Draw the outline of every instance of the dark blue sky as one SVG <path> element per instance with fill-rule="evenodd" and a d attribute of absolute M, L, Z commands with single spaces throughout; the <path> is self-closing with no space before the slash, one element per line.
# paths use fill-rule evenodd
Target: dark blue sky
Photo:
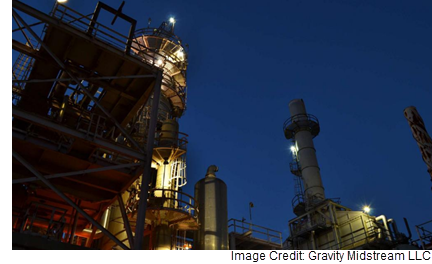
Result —
<path fill-rule="evenodd" d="M 128 0 L 122 11 L 137 20 L 139 27 L 146 27 L 148 18 L 152 18 L 152 26 L 156 26 L 173 15 L 177 21 L 175 31 L 189 47 L 188 92 L 188 108 L 184 117 L 180 119 L 180 130 L 189 134 L 188 167 L 188 184 L 184 189 L 192 195 L 194 184 L 203 177 L 209 165 L 216 164 L 220 170 L 217 175 L 228 184 L 229 218 L 249 218 L 248 204 L 253 201 L 253 223 L 282 231 L 284 239 L 288 236 L 288 220 L 292 218 L 293 178 L 289 171 L 290 154 L 288 141 L 283 137 L 282 124 L 289 117 L 288 102 L 296 98 L 304 98 L 308 112 L 318 117 L 321 125 L 321 133 L 315 140 L 319 164 L 327 197 L 341 197 L 343 205 L 358 211 L 363 204 L 371 204 L 373 215 L 385 215 L 396 220 L 400 230 L 405 232 L 403 217 L 407 217 L 412 227 L 432 219 L 432 185 L 419 151 L 403 113 L 404 107 L 415 105 L 432 134 L 432 1 L 301 1 L 166 1 L 136 1 Z M 93 12 L 97 1 L 69 0 L 67 5 L 86 15 Z M 49 12 L 54 1 L 40 0 L 37 8 Z M 103 1 L 117 9 L 121 0 Z"/>

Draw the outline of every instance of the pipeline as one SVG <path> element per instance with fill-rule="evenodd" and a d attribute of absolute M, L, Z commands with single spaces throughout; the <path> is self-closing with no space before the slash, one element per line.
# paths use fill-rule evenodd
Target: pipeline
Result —
<path fill-rule="evenodd" d="M 391 232 L 392 235 L 394 240 L 397 241 L 398 239 L 398 233 L 399 235 L 398 229 L 396 223 L 396 221 L 392 219 L 388 219 L 387 222 L 391 227 L 392 231 Z"/>
<path fill-rule="evenodd" d="M 404 217 L 404 222 L 409 235 L 408 238 L 408 240 L 411 239 L 412 235 L 410 228 L 408 224 L 408 220 L 405 218 Z"/>
<path fill-rule="evenodd" d="M 216 165 L 212 165 L 210 166 L 209 166 L 206 174 L 205 177 L 216 177 L 215 172 L 218 172 L 218 167 Z"/>
<path fill-rule="evenodd" d="M 385 216 L 383 215 L 381 215 L 377 217 L 374 219 L 378 222 L 380 220 L 382 220 L 383 224 L 384 224 L 385 230 L 386 235 L 389 239 L 391 241 L 393 240 L 389 229 L 387 220 Z"/>

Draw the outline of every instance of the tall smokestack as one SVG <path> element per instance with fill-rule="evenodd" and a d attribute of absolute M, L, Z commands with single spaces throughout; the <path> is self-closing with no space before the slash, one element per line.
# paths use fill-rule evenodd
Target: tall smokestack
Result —
<path fill-rule="evenodd" d="M 307 204 L 310 206 L 325 199 L 325 195 L 320 173 L 320 169 L 317 162 L 316 151 L 314 147 L 313 138 L 319 134 L 320 129 L 318 120 L 315 116 L 307 114 L 303 99 L 294 99 L 289 104 L 289 108 L 291 116 L 284 124 L 284 132 L 287 139 L 293 139 L 295 143 L 295 155 L 299 163 L 304 187 L 304 192 Z"/>

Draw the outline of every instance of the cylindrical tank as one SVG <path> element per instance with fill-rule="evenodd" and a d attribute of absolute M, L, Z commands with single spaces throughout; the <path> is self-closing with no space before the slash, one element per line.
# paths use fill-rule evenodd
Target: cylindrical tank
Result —
<path fill-rule="evenodd" d="M 129 247 L 129 243 L 124 225 L 123 219 L 121 214 L 121 210 L 120 210 L 118 201 L 115 201 L 113 205 L 112 205 L 106 210 L 110 210 L 108 220 L 109 220 L 107 229 L 111 233 L 117 237 L 121 241 Z M 101 249 L 107 249 L 109 250 L 114 248 L 117 249 L 121 249 L 116 243 L 104 236 Z M 122 199 L 126 202 L 129 197 L 129 192 L 123 192 Z"/>
<path fill-rule="evenodd" d="M 171 230 L 168 225 L 169 224 L 160 224 L 162 225 L 157 225 L 155 228 L 155 233 L 153 245 L 155 250 L 171 250 L 171 240 L 172 242 L 171 235 Z"/>
<path fill-rule="evenodd" d="M 178 122 L 174 119 L 168 119 L 163 122 L 159 139 L 159 146 L 162 147 L 169 147 L 174 145 L 177 143 L 179 127 Z"/>
<path fill-rule="evenodd" d="M 177 147 L 178 143 L 178 137 L 179 127 L 178 122 L 174 119 L 168 119 L 163 122 L 158 140 L 158 143 L 156 147 L 157 151 L 157 152 L 164 161 L 162 162 L 167 165 L 170 161 L 171 156 L 172 152 L 172 149 Z"/>
<path fill-rule="evenodd" d="M 218 172 L 218 166 L 213 165 L 208 168 L 205 178 L 197 182 L 195 186 L 195 199 L 198 204 L 198 219 L 200 226 L 199 230 L 195 233 L 195 240 L 194 249 L 207 250 L 228 250 L 228 221 L 227 198 L 227 185 L 220 179 L 216 178 L 215 172 Z"/>
<path fill-rule="evenodd" d="M 316 156 L 316 151 L 314 147 L 313 138 L 310 128 L 312 121 L 307 114 L 304 102 L 302 99 L 294 99 L 289 104 L 289 108 L 293 124 L 295 124 L 301 128 L 296 130 L 294 137 L 297 147 L 297 154 L 301 168 L 301 172 L 304 184 L 305 194 L 309 202 L 312 203 L 317 200 L 321 200 L 325 199 L 325 195 L 320 173 L 320 170 Z"/>
<path fill-rule="evenodd" d="M 157 172 L 156 184 L 155 188 L 158 189 L 171 189 L 170 183 L 171 173 L 171 165 L 169 164 L 161 164 L 158 169 Z M 162 197 L 162 191 L 155 191 L 155 197 Z M 165 195 L 166 195 L 171 193 L 165 193 Z"/>

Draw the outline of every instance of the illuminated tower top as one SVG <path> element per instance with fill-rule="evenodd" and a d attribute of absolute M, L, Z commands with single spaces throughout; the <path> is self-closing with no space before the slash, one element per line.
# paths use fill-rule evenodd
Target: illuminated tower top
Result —
<path fill-rule="evenodd" d="M 164 22 L 157 28 L 146 28 L 140 29 L 135 32 L 136 38 L 133 45 L 133 50 L 148 63 L 155 67 L 163 69 L 162 91 L 165 97 L 169 99 L 173 112 L 173 117 L 180 117 L 186 108 L 186 103 L 187 87 L 186 83 L 187 57 L 187 52 L 180 38 L 174 34 L 175 19 L 171 18 L 169 23 Z"/>

